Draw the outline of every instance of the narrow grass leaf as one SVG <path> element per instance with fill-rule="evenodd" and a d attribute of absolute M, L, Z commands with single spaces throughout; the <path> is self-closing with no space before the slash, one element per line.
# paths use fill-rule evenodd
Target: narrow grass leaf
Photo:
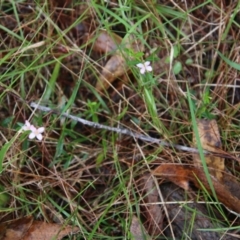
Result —
<path fill-rule="evenodd" d="M 218 50 L 218 53 L 225 62 L 230 66 L 235 69 L 240 71 L 240 64 L 237 63 L 232 61 L 226 57 L 220 52 Z"/>
<path fill-rule="evenodd" d="M 19 133 L 17 133 L 12 139 L 4 144 L 0 151 L 0 174 L 2 173 L 3 169 L 3 162 L 7 152 L 8 152 L 8 151 L 13 145 L 13 144 L 18 137 L 19 137 Z M 23 136 L 19 139 L 21 140 Z M 24 136 L 25 138 L 25 133 Z"/>
<path fill-rule="evenodd" d="M 48 102 L 50 99 L 51 94 L 54 93 L 55 86 L 57 78 L 58 78 L 61 65 L 60 61 L 57 60 L 55 64 L 55 66 L 51 77 L 48 83 L 44 93 L 42 99 L 44 102 Z"/>

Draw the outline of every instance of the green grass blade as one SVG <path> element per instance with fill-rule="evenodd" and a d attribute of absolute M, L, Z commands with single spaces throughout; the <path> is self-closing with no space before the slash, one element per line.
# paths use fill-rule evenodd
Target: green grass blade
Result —
<path fill-rule="evenodd" d="M 230 60 L 226 57 L 220 52 L 218 50 L 218 53 L 225 62 L 230 66 L 235 69 L 240 71 L 240 64 L 237 63 Z"/>
<path fill-rule="evenodd" d="M 59 75 L 60 67 L 61 67 L 61 63 L 60 61 L 56 61 L 56 63 L 51 77 L 48 83 L 42 98 L 43 102 L 48 102 L 50 99 L 51 94 L 55 93 L 54 92 L 56 81 Z"/>

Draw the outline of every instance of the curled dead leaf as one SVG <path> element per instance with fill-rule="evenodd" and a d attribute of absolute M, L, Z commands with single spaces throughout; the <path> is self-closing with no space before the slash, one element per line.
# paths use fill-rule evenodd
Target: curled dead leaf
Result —
<path fill-rule="evenodd" d="M 37 221 L 34 221 L 31 226 L 30 228 L 22 240 L 36 240 L 34 239 L 43 240 L 48 240 L 54 238 L 57 240 L 60 240 L 65 236 L 71 233 L 73 233 L 79 230 L 77 227 L 66 226 L 60 225 L 62 224 L 49 223 Z"/>
<path fill-rule="evenodd" d="M 78 227 L 64 226 L 61 224 L 49 223 L 38 221 L 33 221 L 33 219 L 31 216 L 27 217 L 0 224 L 0 234 L 1 240 L 37 240 L 46 240 L 53 239 L 60 240 L 65 236 L 71 233 L 75 233 L 80 229 L 76 228 Z"/>
<path fill-rule="evenodd" d="M 162 225 L 163 227 L 163 222 L 164 216 L 161 208 L 158 203 L 159 202 L 158 195 L 158 190 L 155 183 L 154 184 L 154 179 L 151 175 L 147 174 L 149 175 L 144 175 L 141 180 L 143 186 L 142 189 L 144 197 L 143 200 L 144 203 L 142 208 L 144 209 L 144 214 L 147 220 L 146 225 L 145 223 L 146 229 L 150 235 L 161 235 L 163 230 Z"/>
<path fill-rule="evenodd" d="M 113 55 L 104 67 L 102 71 L 98 81 L 96 85 L 96 89 L 99 91 L 101 91 L 104 89 L 108 89 L 108 88 L 113 81 L 124 74 L 125 73 L 127 73 L 127 69 L 126 62 L 123 56 L 119 55 Z"/>
<path fill-rule="evenodd" d="M 202 168 L 185 166 L 174 164 L 162 164 L 151 173 L 155 176 L 159 176 L 170 181 L 183 188 L 188 190 L 189 182 L 191 182 L 197 187 L 201 189 L 206 189 L 211 196 L 212 192 L 207 179 L 205 173 Z M 239 214 L 240 212 L 240 185 L 238 181 L 236 181 L 234 177 L 224 172 L 222 182 L 218 181 L 216 178 L 212 177 L 211 178 L 212 183 L 216 193 L 218 200 L 231 210 Z M 228 184 L 223 184 L 223 182 L 228 182 Z"/>
<path fill-rule="evenodd" d="M 160 188 L 163 198 L 166 203 L 165 205 L 168 216 L 164 222 L 164 230 L 165 239 L 182 239 L 185 235 L 184 239 L 209 240 L 207 239 L 216 240 L 222 239 L 229 240 L 238 239 L 231 236 L 226 236 L 226 233 L 223 229 L 222 233 L 219 229 L 224 228 L 219 221 L 218 230 L 215 231 L 216 224 L 213 220 L 211 216 L 209 216 L 209 207 L 205 205 L 192 200 L 192 195 L 188 196 L 183 190 L 171 182 L 161 184 Z M 189 231 L 189 227 L 188 223 L 192 224 L 191 225 L 191 231 Z M 215 217 L 217 218 L 218 214 L 215 211 Z M 220 214 L 218 218 L 221 218 Z M 204 229 L 204 231 L 201 230 Z"/>
<path fill-rule="evenodd" d="M 96 89 L 99 91 L 106 90 L 110 85 L 112 83 L 119 77 L 127 73 L 129 69 L 129 67 L 126 61 L 126 59 L 130 59 L 132 57 L 126 56 L 124 55 L 123 50 L 118 49 L 115 53 L 108 61 L 105 66 L 104 66 L 98 81 L 96 85 Z M 125 49 L 130 49 L 134 52 L 141 51 L 143 51 L 143 46 L 140 42 L 135 39 L 133 35 L 129 35 L 128 38 L 124 39 L 121 43 L 122 49 L 127 48 Z"/>
<path fill-rule="evenodd" d="M 203 148 L 205 150 L 212 152 L 218 152 L 216 151 L 222 147 L 219 130 L 216 120 L 208 120 L 200 119 L 202 120 L 197 120 L 197 124 L 200 141 Z M 209 168 L 209 172 L 214 176 L 220 181 L 222 180 L 224 170 L 225 166 L 225 162 L 224 158 L 212 155 L 208 155 L 206 156 L 205 157 L 206 163 Z M 198 167 L 202 167 L 201 159 L 200 158 L 199 154 L 193 154 L 193 157 L 194 165 Z M 197 147 L 197 140 L 195 134 L 193 134 L 193 141 L 194 147 Z"/>
<path fill-rule="evenodd" d="M 21 240 L 26 234 L 29 229 L 30 228 L 33 221 L 33 218 L 30 216 L 28 216 L 23 218 L 14 220 L 13 221 L 5 222 L 0 224 L 0 239 L 3 240 L 13 240 L 11 239 L 17 240 Z"/>
<path fill-rule="evenodd" d="M 106 30 L 100 30 L 97 37 L 92 45 L 92 48 L 93 50 L 98 52 L 109 53 L 114 51 L 117 50 L 122 41 L 122 38 L 116 34 L 114 33 L 107 32 Z M 88 40 L 89 41 L 95 37 L 95 31 L 93 35 L 92 33 Z"/>
<path fill-rule="evenodd" d="M 134 215 L 132 218 L 131 226 L 130 229 L 132 236 L 134 240 L 144 240 L 146 239 L 146 235 L 147 235 L 145 230 L 143 226 L 141 224 L 138 218 Z"/>

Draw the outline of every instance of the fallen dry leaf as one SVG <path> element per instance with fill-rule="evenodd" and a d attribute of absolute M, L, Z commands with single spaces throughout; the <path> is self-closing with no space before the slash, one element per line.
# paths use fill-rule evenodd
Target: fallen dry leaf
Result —
<path fill-rule="evenodd" d="M 30 228 L 33 221 L 33 217 L 29 216 L 19 219 L 18 219 L 11 221 L 5 222 L 0 224 L 0 239 L 3 240 L 21 240 L 26 234 L 29 229 Z"/>
<path fill-rule="evenodd" d="M 60 225 L 62 224 L 49 223 L 38 221 L 33 221 L 32 217 L 25 217 L 20 219 L 14 220 L 10 222 L 2 223 L 0 226 L 0 233 L 1 240 L 48 240 L 53 239 L 60 240 L 65 236 L 71 233 L 76 232 L 79 230 L 77 227 L 66 226 Z"/>
<path fill-rule="evenodd" d="M 212 192 L 207 179 L 204 172 L 202 168 L 196 167 L 192 167 L 175 164 L 162 164 L 151 172 L 155 176 L 159 176 L 172 182 L 188 191 L 189 182 L 191 182 L 197 187 L 201 189 L 206 189 L 211 196 Z M 218 200 L 231 210 L 239 214 L 240 212 L 240 185 L 238 181 L 231 175 L 224 173 L 222 182 L 219 181 L 215 178 L 211 176 L 212 183 L 216 193 Z M 221 184 L 223 182 L 228 182 L 228 184 Z"/>
<path fill-rule="evenodd" d="M 92 49 L 95 51 L 105 53 L 109 53 L 114 51 L 118 49 L 118 47 L 121 43 L 122 42 L 122 38 L 118 35 L 114 33 L 105 31 L 106 30 L 100 30 L 96 39 L 92 45 Z M 95 31 L 93 35 L 92 33 L 90 37 L 89 37 L 88 41 L 94 38 L 95 33 Z"/>
<path fill-rule="evenodd" d="M 132 236 L 134 240 L 145 240 L 147 235 L 147 234 L 143 226 L 140 222 L 138 218 L 134 215 L 133 216 L 130 229 Z"/>
<path fill-rule="evenodd" d="M 126 57 L 120 49 L 118 49 L 115 53 L 108 61 L 104 67 L 102 71 L 98 81 L 96 85 L 96 89 L 99 91 L 106 90 L 114 80 L 123 75 L 126 74 L 129 69 L 129 68 L 126 62 Z M 135 52 L 139 51 L 143 51 L 143 45 L 134 39 L 133 35 L 129 35 L 128 39 L 123 40 L 121 44 L 125 47 L 125 48 L 130 49 Z"/>
<path fill-rule="evenodd" d="M 162 228 L 164 216 L 161 208 L 158 203 L 159 201 L 158 195 L 158 191 L 154 182 L 154 180 L 152 176 L 148 174 L 149 175 L 144 175 L 141 180 L 143 187 L 142 186 L 143 195 L 145 196 L 143 200 L 144 202 L 143 206 L 144 212 L 144 214 L 147 220 L 146 224 L 145 224 L 147 232 L 152 236 L 154 235 L 158 235 L 162 234 L 163 228 Z"/>
<path fill-rule="evenodd" d="M 219 130 L 216 120 L 206 120 L 200 119 L 202 120 L 197 120 L 198 134 L 199 132 L 200 141 L 203 148 L 204 149 L 211 152 L 215 152 L 222 147 Z M 222 179 L 225 166 L 224 162 L 224 158 L 223 158 L 216 156 L 210 155 L 206 155 L 208 156 L 205 156 L 206 163 L 208 167 L 211 174 L 221 181 Z M 199 167 L 203 167 L 202 166 L 201 160 L 199 154 L 193 154 L 193 159 L 195 166 Z M 194 147 L 197 147 L 197 142 L 195 134 L 193 134 L 193 141 Z"/>
<path fill-rule="evenodd" d="M 164 179 L 166 179 L 172 182 L 178 186 L 186 190 L 189 190 L 189 182 L 191 179 L 189 175 L 188 177 L 189 171 L 188 173 L 187 167 L 183 167 L 182 165 L 172 164 L 162 164 L 154 170 L 153 169 L 152 174 L 155 176 L 159 176 Z"/>
<path fill-rule="evenodd" d="M 193 200 L 191 195 L 189 196 L 181 189 L 171 182 L 161 184 L 160 189 L 163 196 L 164 201 L 170 204 L 165 204 L 166 209 L 168 216 L 164 222 L 164 233 L 165 239 L 169 239 L 208 240 L 231 240 L 235 239 L 230 236 L 226 237 L 225 233 L 218 231 L 219 230 L 214 231 L 216 225 L 209 214 L 209 207 L 203 204 L 199 204 L 199 203 Z M 224 228 L 220 221 L 217 229 Z M 186 224 L 191 223 L 191 232 Z M 214 212 L 216 218 L 221 216 Z M 193 208 L 193 211 L 189 210 Z M 204 229 L 204 231 L 201 230 Z"/>
<path fill-rule="evenodd" d="M 126 62 L 123 56 L 117 54 L 113 56 L 112 56 L 105 66 L 104 67 L 101 73 L 101 75 L 96 85 L 96 89 L 99 91 L 102 91 L 103 89 L 107 90 L 112 82 L 119 77 L 126 73 L 127 73 L 127 69 Z"/>

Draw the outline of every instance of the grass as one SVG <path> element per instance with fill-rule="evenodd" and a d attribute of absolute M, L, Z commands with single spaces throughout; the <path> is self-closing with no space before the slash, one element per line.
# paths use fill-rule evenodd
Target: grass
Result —
<path fill-rule="evenodd" d="M 192 129 L 196 129 L 196 118 L 216 119 L 221 130 L 223 150 L 237 157 L 239 153 L 239 67 L 239 14 L 240 3 L 229 3 L 227 11 L 215 1 L 211 0 L 201 3 L 185 1 L 96 1 L 69 1 L 69 6 L 61 6 L 62 1 L 24 1 L 1 1 L 0 6 L 0 132 L 1 136 L 0 165 L 0 222 L 31 215 L 38 220 L 79 226 L 80 233 L 65 239 L 129 239 L 134 238 L 130 229 L 133 216 L 138 216 L 147 230 L 149 220 L 144 213 L 143 199 L 147 193 L 142 192 L 139 180 L 161 163 L 177 163 L 193 165 L 191 153 L 144 142 L 125 135 L 90 127 L 52 112 L 46 113 L 30 108 L 30 102 L 36 102 L 61 112 L 70 114 L 111 127 L 125 128 L 175 144 L 192 147 Z M 199 201 L 208 201 L 206 218 L 210 219 L 214 231 L 222 236 L 237 230 L 239 235 L 239 221 L 226 210 L 215 208 L 207 194 L 196 190 L 194 194 L 199 194 Z M 95 88 L 102 69 L 111 56 L 120 53 L 124 58 L 129 69 L 112 83 L 110 88 L 101 90 Z M 96 51 L 94 45 L 103 28 L 111 34 L 115 33 L 124 39 L 118 48 L 110 52 Z M 199 211 L 195 206 L 188 206 L 188 195 L 178 201 L 186 201 L 186 214 L 186 219 L 190 219 L 182 229 L 182 239 L 192 238 Z M 19 130 L 27 119 L 36 126 L 46 127 L 43 141 L 30 140 L 27 133 L 20 133 Z M 163 234 L 148 230 L 148 234 L 153 239 L 180 239 L 173 223 L 164 217 Z M 135 64 L 149 60 L 154 71 L 141 75 Z M 239 162 L 226 160 L 226 168 L 239 178 Z M 133 51 L 132 40 L 137 40 L 138 47 L 145 50 Z M 172 209 L 167 206 L 164 216 Z"/>

